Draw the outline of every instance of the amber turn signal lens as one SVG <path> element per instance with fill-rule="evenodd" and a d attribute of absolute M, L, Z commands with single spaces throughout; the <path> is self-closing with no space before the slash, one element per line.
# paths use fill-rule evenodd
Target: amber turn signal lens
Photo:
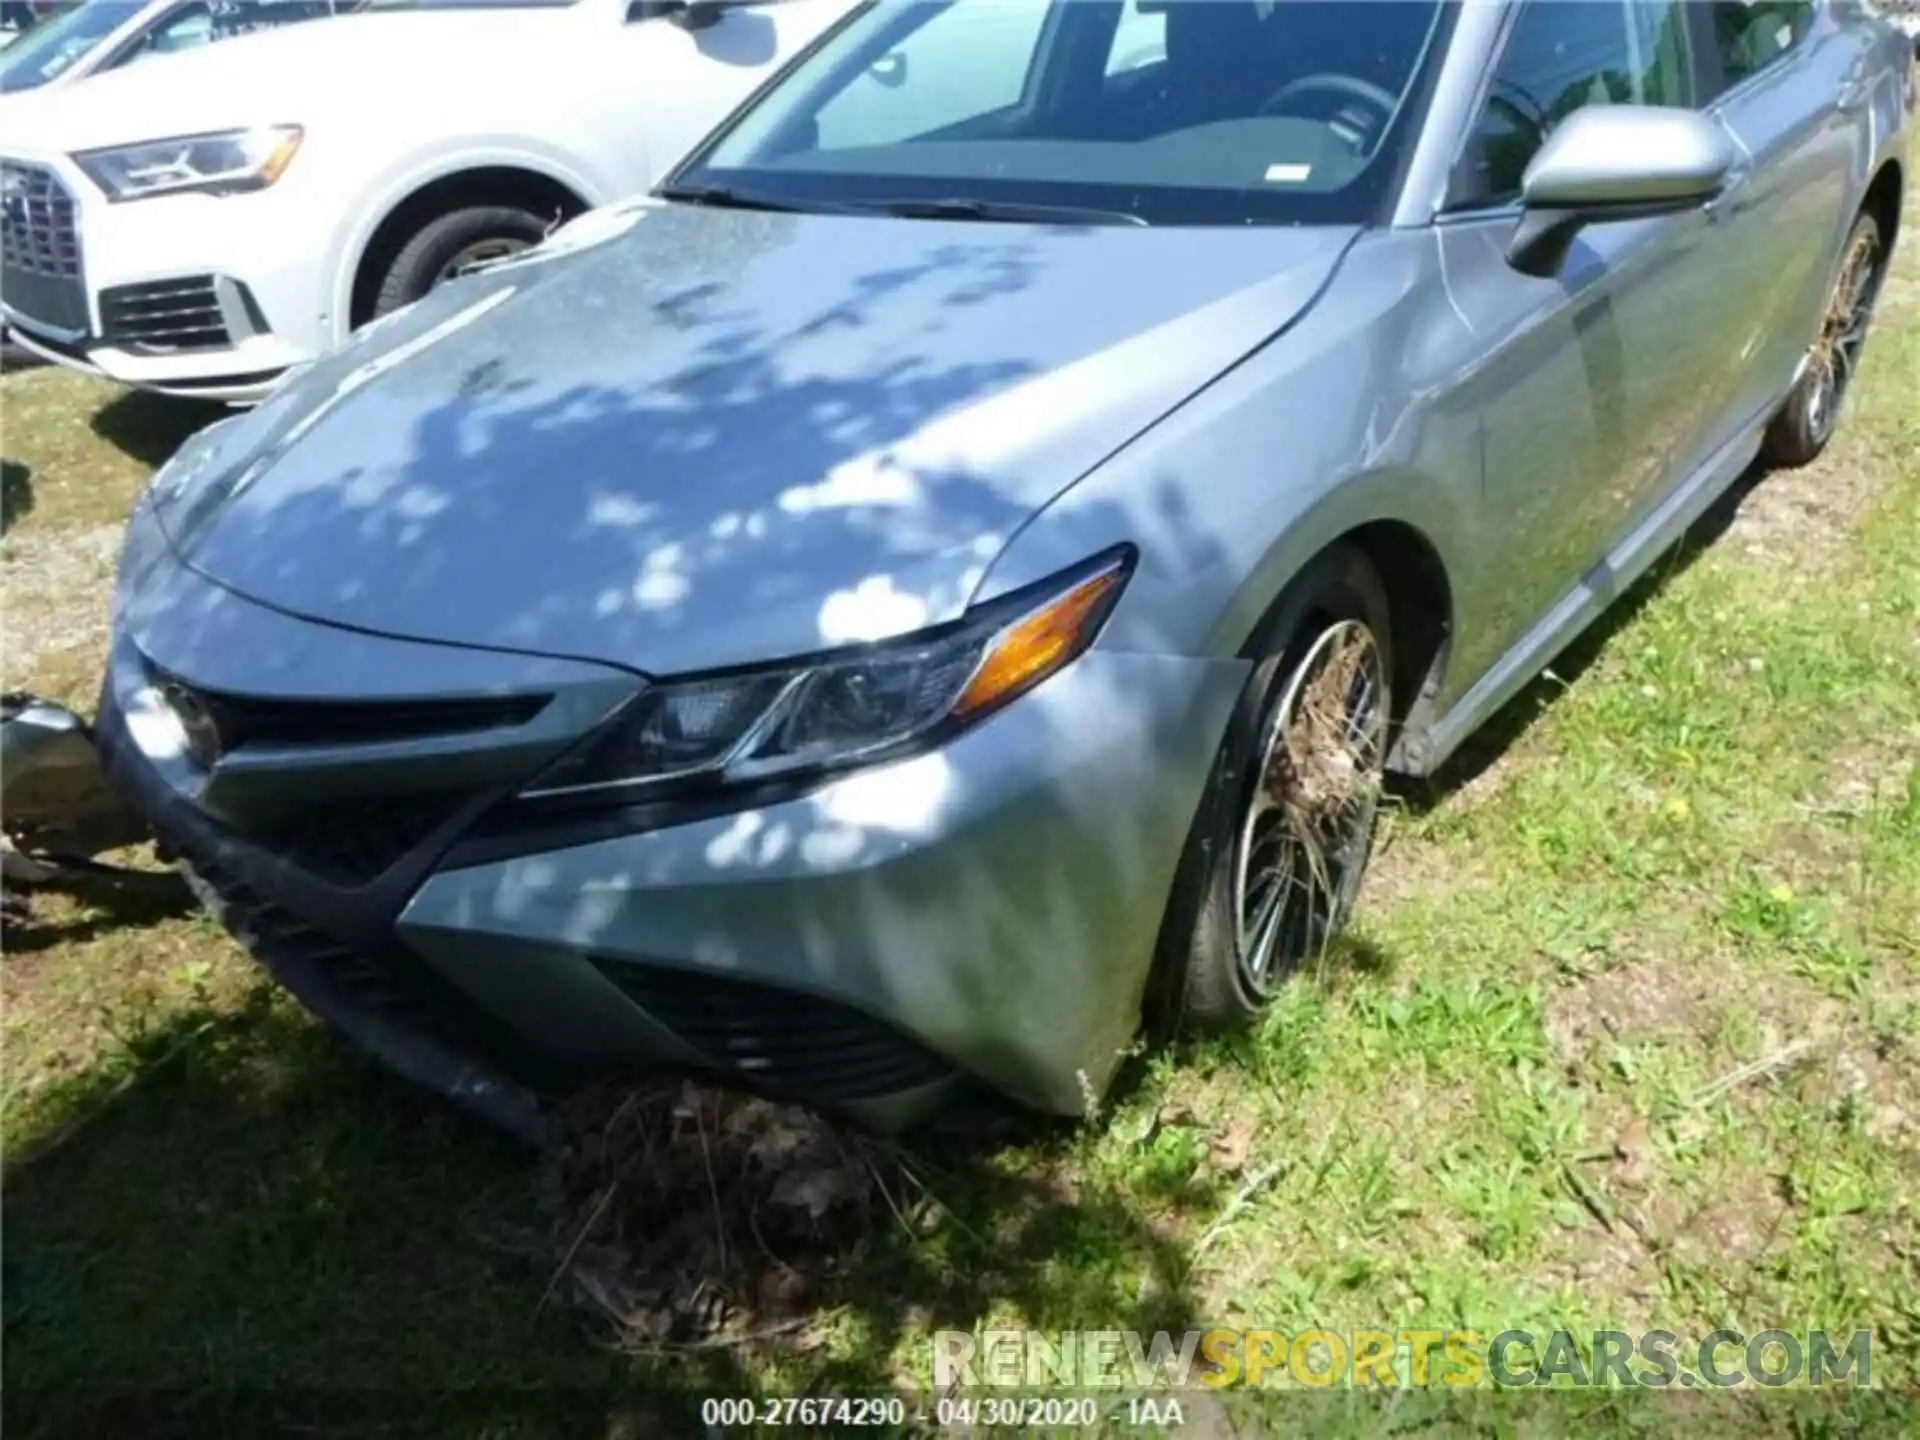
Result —
<path fill-rule="evenodd" d="M 1106 602 L 1123 580 L 1123 572 L 1117 568 L 1089 578 L 1059 598 L 1001 632 L 950 712 L 956 717 L 968 718 L 1014 697 L 1070 662 L 1085 646 Z"/>
<path fill-rule="evenodd" d="M 257 185 L 262 188 L 273 185 L 282 176 L 300 148 L 304 133 L 297 127 L 289 127 L 280 137 L 265 159 L 257 173 Z"/>

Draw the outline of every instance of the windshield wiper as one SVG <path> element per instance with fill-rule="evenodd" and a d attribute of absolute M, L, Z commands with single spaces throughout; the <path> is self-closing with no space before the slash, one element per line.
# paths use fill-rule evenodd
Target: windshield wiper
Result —
<path fill-rule="evenodd" d="M 1128 225 L 1147 226 L 1150 222 L 1136 213 L 1077 206 L 980 200 L 973 198 L 955 197 L 874 202 L 872 208 L 883 213 L 905 218 L 975 220 L 984 222 Z"/>
<path fill-rule="evenodd" d="M 853 207 L 826 202 L 792 200 L 745 191 L 725 186 L 689 184 L 665 187 L 655 193 L 660 197 L 673 202 L 722 208 L 787 213 L 829 213 L 840 214 L 857 213 Z"/>

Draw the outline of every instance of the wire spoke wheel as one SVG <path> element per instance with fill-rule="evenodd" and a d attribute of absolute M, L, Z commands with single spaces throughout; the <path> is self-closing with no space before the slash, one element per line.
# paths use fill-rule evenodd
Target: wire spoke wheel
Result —
<path fill-rule="evenodd" d="M 1880 249 L 1875 233 L 1859 233 L 1849 250 L 1810 359 L 1810 382 L 1806 391 L 1807 431 L 1822 440 L 1831 433 L 1860 359 L 1881 280 Z"/>
<path fill-rule="evenodd" d="M 1380 648 L 1365 623 L 1347 619 L 1324 629 L 1313 641 L 1280 695 L 1266 728 L 1234 856 L 1232 900 L 1238 965 L 1248 992 L 1264 1000 L 1301 960 L 1321 953 L 1349 909 L 1366 862 L 1381 791 L 1389 723 L 1387 682 Z"/>

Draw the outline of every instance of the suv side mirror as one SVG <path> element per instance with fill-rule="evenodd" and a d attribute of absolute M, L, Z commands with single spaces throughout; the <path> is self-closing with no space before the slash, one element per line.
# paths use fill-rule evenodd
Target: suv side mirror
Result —
<path fill-rule="evenodd" d="M 684 29 L 694 31 L 708 28 L 719 20 L 726 9 L 743 7 L 753 0 L 631 0 L 626 15 L 628 23 L 666 17 Z"/>
<path fill-rule="evenodd" d="M 1587 225 L 1676 213 L 1702 205 L 1722 191 L 1737 161 L 1733 142 L 1718 122 L 1688 108 L 1601 104 L 1577 110 L 1556 127 L 1529 164 L 1522 181 L 1523 217 L 1508 246 L 1507 259 L 1518 271 L 1539 277 L 1557 273 L 1576 233 Z"/>

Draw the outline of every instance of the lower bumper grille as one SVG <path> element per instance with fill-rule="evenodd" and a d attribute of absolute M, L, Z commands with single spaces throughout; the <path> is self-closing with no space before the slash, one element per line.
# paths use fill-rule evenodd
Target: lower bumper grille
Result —
<path fill-rule="evenodd" d="M 421 1004 L 382 967 L 345 946 L 263 897 L 203 851 L 186 855 L 193 872 L 220 903 L 223 921 L 272 965 L 296 963 L 321 969 L 343 998 L 360 1009 L 379 1013 L 411 1027 L 430 1032 L 435 1028 L 433 1013 Z"/>
<path fill-rule="evenodd" d="M 354 889 L 372 883 L 417 850 L 454 817 L 470 797 L 459 795 L 328 803 L 304 809 L 247 837 L 254 843 L 330 883 Z"/>
<path fill-rule="evenodd" d="M 227 348 L 233 341 L 213 276 L 197 276 L 172 280 L 114 287 L 103 291 L 100 297 L 102 339 L 107 343 L 137 350 L 178 351 Z"/>
<path fill-rule="evenodd" d="M 491 1058 L 502 1051 L 498 1029 L 478 1017 L 456 997 L 411 979 L 394 966 L 342 944 L 261 894 L 204 848 L 181 836 L 163 835 L 183 857 L 202 897 L 255 958 L 310 1010 L 398 1074 L 437 1093 L 523 1141 L 537 1145 L 544 1140 L 545 1122 L 539 1095 Z"/>
<path fill-rule="evenodd" d="M 601 961 L 601 970 L 630 998 L 719 1069 L 752 1084 L 798 1099 L 832 1104 L 877 1098 L 919 1088 L 950 1078 L 953 1068 L 918 1042 L 863 1012 L 801 992 L 708 975 L 615 961 Z"/>

